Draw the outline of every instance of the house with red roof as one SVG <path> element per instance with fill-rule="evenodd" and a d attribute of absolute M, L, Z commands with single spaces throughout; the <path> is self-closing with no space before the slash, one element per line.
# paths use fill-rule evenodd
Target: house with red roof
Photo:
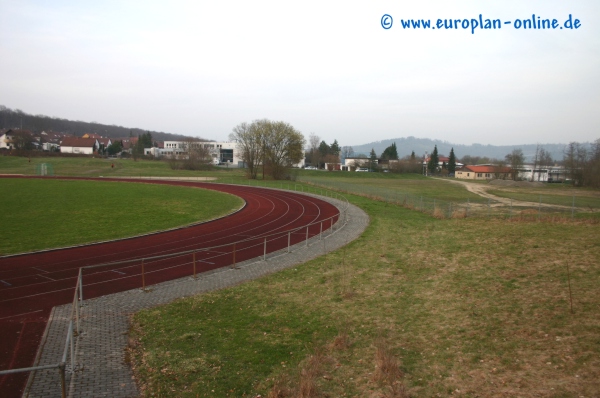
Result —
<path fill-rule="evenodd" d="M 61 141 L 61 145 L 60 149 L 61 153 L 93 154 L 99 147 L 99 143 L 97 139 L 93 138 L 70 137 L 66 137 Z"/>
<path fill-rule="evenodd" d="M 463 179 L 480 180 L 503 179 L 510 179 L 512 175 L 511 173 L 512 169 L 509 167 L 505 167 L 490 165 L 467 165 L 455 170 L 455 178 Z"/>

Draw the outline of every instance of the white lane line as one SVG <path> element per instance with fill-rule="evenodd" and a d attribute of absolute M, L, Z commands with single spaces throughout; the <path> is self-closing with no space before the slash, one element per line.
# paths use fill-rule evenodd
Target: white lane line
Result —
<path fill-rule="evenodd" d="M 38 310 L 30 312 L 14 315 L 6 317 L 0 318 L 0 320 L 11 318 L 12 318 L 25 315 L 31 314 L 43 311 L 44 310 Z"/>

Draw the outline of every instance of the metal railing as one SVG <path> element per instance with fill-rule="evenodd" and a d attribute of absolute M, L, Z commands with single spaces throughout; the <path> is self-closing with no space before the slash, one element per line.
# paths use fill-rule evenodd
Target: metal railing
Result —
<path fill-rule="evenodd" d="M 225 248 L 232 247 L 232 267 L 236 268 L 236 246 L 255 241 L 257 245 L 263 245 L 263 255 L 254 258 L 262 257 L 265 262 L 267 258 L 269 239 L 274 240 L 287 237 L 287 245 L 284 249 L 284 254 L 290 253 L 290 249 L 292 245 L 292 235 L 302 233 L 304 237 L 305 246 L 308 246 L 310 228 L 319 225 L 319 234 L 314 233 L 312 237 L 319 236 L 319 240 L 323 240 L 323 252 L 326 250 L 323 238 L 323 232 L 329 230 L 332 235 L 337 224 L 339 231 L 347 222 L 348 200 L 342 195 L 333 191 L 302 186 L 298 188 L 300 184 L 294 184 L 293 191 L 324 196 L 344 202 L 341 208 L 337 214 L 319 221 L 286 230 L 268 234 L 261 234 L 256 237 L 250 237 L 230 243 L 214 246 L 188 250 L 169 254 L 147 257 L 141 257 L 120 261 L 80 267 L 78 271 L 69 320 L 62 357 L 57 363 L 23 368 L 0 371 L 0 376 L 26 372 L 34 372 L 42 370 L 57 369 L 60 376 L 61 397 L 65 398 L 68 392 L 66 387 L 68 373 L 73 374 L 77 371 L 76 354 L 76 339 L 81 333 L 81 322 L 80 309 L 83 305 L 84 297 L 84 287 L 83 280 L 84 270 L 98 269 L 140 263 L 141 289 L 146 291 L 146 277 L 148 273 L 145 269 L 145 265 L 150 261 L 172 258 L 189 255 L 193 255 L 192 266 L 190 273 L 195 280 L 197 275 L 196 260 L 198 253 L 212 251 Z M 268 186 L 265 182 L 262 188 L 274 189 L 278 187 Z M 260 185 L 249 182 L 249 186 L 259 187 Z M 288 190 L 292 190 L 291 185 L 287 183 Z M 149 272 L 159 272 L 165 268 Z M 285 189 L 282 184 L 280 189 Z"/>

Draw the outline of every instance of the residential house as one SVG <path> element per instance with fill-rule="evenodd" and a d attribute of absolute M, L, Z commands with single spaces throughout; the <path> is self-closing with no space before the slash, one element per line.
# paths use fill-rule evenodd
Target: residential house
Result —
<path fill-rule="evenodd" d="M 0 149 L 7 149 L 9 150 L 13 148 L 13 144 L 14 134 L 12 129 L 2 129 L 4 130 L 0 130 Z"/>
<path fill-rule="evenodd" d="M 99 143 L 97 139 L 93 138 L 67 137 L 65 137 L 61 143 L 61 148 L 60 146 L 61 153 L 93 154 L 99 147 Z"/>
<path fill-rule="evenodd" d="M 511 179 L 511 167 L 504 167 L 489 165 L 468 165 L 460 168 L 456 169 L 455 174 L 455 178 L 461 179 L 480 180 L 503 179 Z"/>
<path fill-rule="evenodd" d="M 370 159 L 371 158 L 363 157 L 346 157 L 344 161 L 344 164 L 342 168 L 344 170 L 352 170 L 361 167 L 369 167 Z M 379 160 L 374 161 L 378 164 Z"/>
<path fill-rule="evenodd" d="M 32 132 L 28 130 L 14 129 L 4 129 L 0 131 L 0 149 L 10 150 L 14 148 L 29 149 L 36 148 L 39 146 L 39 142 L 40 138 L 34 136 Z"/>
<path fill-rule="evenodd" d="M 103 148 L 105 150 L 110 146 L 112 145 L 112 142 L 110 138 L 99 138 L 97 139 L 99 146 L 99 148 Z"/>

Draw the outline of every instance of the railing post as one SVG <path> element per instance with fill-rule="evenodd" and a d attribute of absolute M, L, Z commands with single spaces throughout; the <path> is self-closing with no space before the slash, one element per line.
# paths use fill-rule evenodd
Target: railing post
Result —
<path fill-rule="evenodd" d="M 66 364 L 62 361 L 59 365 L 59 371 L 61 383 L 61 396 L 62 398 L 66 398 L 67 394 L 66 393 L 66 389 L 65 370 Z"/>
<path fill-rule="evenodd" d="M 291 231 L 289 231 L 288 234 L 288 238 L 287 253 L 290 253 L 290 245 Z"/>
<path fill-rule="evenodd" d="M 320 240 L 322 239 L 323 223 L 321 220 L 320 225 Z"/>
<path fill-rule="evenodd" d="M 236 243 L 234 243 L 233 246 L 233 268 L 236 268 Z"/>
<path fill-rule="evenodd" d="M 266 261 L 266 257 L 267 245 L 267 239 L 265 236 L 264 241 L 264 249 L 263 260 Z"/>
<path fill-rule="evenodd" d="M 82 268 L 80 268 L 79 271 L 78 281 L 79 283 L 79 300 L 77 300 L 77 296 L 74 305 L 75 305 L 76 315 L 76 321 L 77 333 L 79 336 L 80 332 L 80 327 L 79 306 L 79 301 L 80 299 L 83 304 L 83 300 L 81 292 L 81 288 L 82 278 L 81 279 Z"/>
<path fill-rule="evenodd" d="M 146 291 L 145 290 L 145 276 L 144 263 L 144 259 L 142 258 L 141 266 L 142 276 L 142 290 Z"/>
<path fill-rule="evenodd" d="M 330 220 L 330 235 L 333 231 L 333 217 L 331 217 Z"/>
<path fill-rule="evenodd" d="M 70 335 L 70 348 L 71 354 L 70 352 L 71 362 L 71 371 L 74 372 L 75 370 L 75 357 L 74 359 L 75 353 L 74 342 L 73 327 L 72 322 L 71 320 L 71 325 L 69 329 Z"/>
<path fill-rule="evenodd" d="M 307 248 L 308 244 L 308 239 L 309 227 L 307 224 L 306 231 L 305 245 Z"/>
<path fill-rule="evenodd" d="M 79 292 L 80 300 L 83 304 L 83 293 L 82 272 L 82 268 L 80 268 L 79 273 Z"/>
<path fill-rule="evenodd" d="M 196 253 L 194 250 L 193 257 L 193 279 L 196 279 Z"/>
<path fill-rule="evenodd" d="M 78 336 L 80 332 L 79 329 L 79 304 L 76 295 L 75 300 L 75 301 L 73 304 L 75 307 L 76 325 L 77 331 Z M 72 322 L 72 319 L 71 320 Z"/>

